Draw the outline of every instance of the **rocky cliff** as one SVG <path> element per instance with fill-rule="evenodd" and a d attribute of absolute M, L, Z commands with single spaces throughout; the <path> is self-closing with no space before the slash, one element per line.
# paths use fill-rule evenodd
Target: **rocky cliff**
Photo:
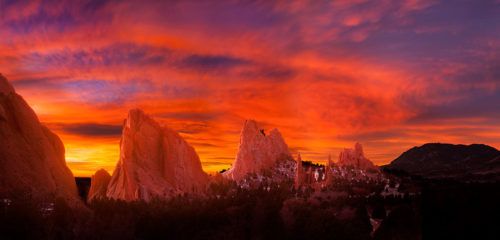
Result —
<path fill-rule="evenodd" d="M 73 197 L 77 197 L 77 190 L 75 180 L 72 173 L 66 164 L 64 146 L 58 136 L 53 133 L 47 128 L 40 123 L 36 114 L 20 95 L 15 92 L 14 89 L 2 75 L 0 75 L 0 194 L 17 194 L 30 195 L 34 199 L 39 197 L 46 198 L 61 196 L 65 197 L 69 196 Z"/>

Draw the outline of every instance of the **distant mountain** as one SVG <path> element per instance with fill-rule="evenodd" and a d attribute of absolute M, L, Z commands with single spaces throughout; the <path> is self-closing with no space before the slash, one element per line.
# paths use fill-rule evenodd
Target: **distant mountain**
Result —
<path fill-rule="evenodd" d="M 411 175 L 417 175 L 428 178 L 450 178 L 478 180 L 488 178 L 500 179 L 500 151 L 490 146 L 482 144 L 460 145 L 433 143 L 428 143 L 419 147 L 415 147 L 405 152 L 388 165 L 384 166 L 384 170 L 405 172 Z"/>

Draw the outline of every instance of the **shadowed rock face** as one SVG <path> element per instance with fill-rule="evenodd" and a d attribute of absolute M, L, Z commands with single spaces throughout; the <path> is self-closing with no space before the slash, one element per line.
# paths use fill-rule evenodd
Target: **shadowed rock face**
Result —
<path fill-rule="evenodd" d="M 338 165 L 341 166 L 352 166 L 361 169 L 373 169 L 378 170 L 378 167 L 376 166 L 367 158 L 364 155 L 363 149 L 360 143 L 356 143 L 354 149 L 349 148 L 345 148 L 339 155 Z"/>
<path fill-rule="evenodd" d="M 273 167 L 277 160 L 287 158 L 291 158 L 287 145 L 277 129 L 273 129 L 266 135 L 258 128 L 257 123 L 253 120 L 246 120 L 245 124 L 241 132 L 238 152 L 232 168 L 222 174 L 226 177 L 235 180 L 239 180 L 245 177 L 249 173 L 257 173 L 262 169 Z"/>
<path fill-rule="evenodd" d="M 107 187 L 111 179 L 111 175 L 105 170 L 103 169 L 99 169 L 91 178 L 91 186 L 88 194 L 87 201 L 88 202 L 90 202 L 95 199 L 101 199 L 106 197 L 106 195 Z"/>
<path fill-rule="evenodd" d="M 106 197 L 129 201 L 139 199 L 149 200 L 153 197 L 165 198 L 180 193 L 201 191 L 209 178 L 202 169 L 200 160 L 194 149 L 176 132 L 166 127 L 162 127 L 138 108 L 130 111 L 124 123 L 120 146 L 120 158 L 107 189 Z"/>
<path fill-rule="evenodd" d="M 490 146 L 481 144 L 461 145 L 434 143 L 428 143 L 421 146 L 412 148 L 404 153 L 388 165 L 383 169 L 392 170 L 403 171 L 413 175 L 419 175 L 425 177 L 434 177 L 438 178 L 445 177 L 460 178 L 468 176 L 473 179 L 484 178 L 491 178 L 498 179 L 498 173 L 500 173 L 500 151 Z"/>
<path fill-rule="evenodd" d="M 14 193 L 29 194 L 35 199 L 39 197 L 43 198 L 47 197 L 64 196 L 77 197 L 77 190 L 75 180 L 72 173 L 66 164 L 64 146 L 58 136 L 53 133 L 39 122 L 38 118 L 35 113 L 20 95 L 16 94 L 13 88 L 1 74 L 0 76 L 0 193 Z"/>

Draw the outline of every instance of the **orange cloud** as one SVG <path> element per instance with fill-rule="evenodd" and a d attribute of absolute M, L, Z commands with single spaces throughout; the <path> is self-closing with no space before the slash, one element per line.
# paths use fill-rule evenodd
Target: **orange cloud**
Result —
<path fill-rule="evenodd" d="M 51 4 L 35 1 L 25 5 L 17 3 L 4 5 L 0 22 L 0 71 L 10 79 L 17 90 L 36 111 L 40 119 L 59 135 L 65 144 L 68 164 L 77 176 L 86 176 L 103 167 L 111 173 L 118 158 L 119 129 L 129 109 L 139 107 L 159 121 L 180 132 L 200 155 L 204 169 L 211 172 L 229 167 L 236 155 L 240 129 L 245 119 L 255 119 L 266 129 L 277 127 L 282 133 L 293 153 L 301 152 L 305 160 L 325 162 L 329 153 L 335 157 L 341 148 L 359 141 L 364 145 L 367 156 L 379 164 L 387 163 L 409 147 L 431 141 L 459 143 L 481 142 L 500 147 L 495 110 L 500 94 L 498 82 L 498 42 L 493 30 L 498 26 L 493 9 L 498 6 L 477 6 L 473 9 L 458 4 L 445 21 L 431 22 L 427 19 L 442 19 L 440 8 L 446 8 L 448 3 L 421 1 L 345 1 L 327 3 L 308 1 L 259 1 L 255 2 L 221 1 L 187 2 L 92 1 L 69 4 Z M 460 9 L 478 13 L 482 17 L 472 19 L 475 15 L 462 16 Z M 464 19 L 483 24 L 485 31 L 468 24 Z"/>

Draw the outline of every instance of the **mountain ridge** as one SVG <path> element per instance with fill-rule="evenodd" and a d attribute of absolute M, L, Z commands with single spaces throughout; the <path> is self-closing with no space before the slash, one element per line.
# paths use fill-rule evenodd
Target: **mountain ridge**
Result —
<path fill-rule="evenodd" d="M 427 143 L 420 146 L 416 146 L 404 152 L 397 158 L 387 165 L 383 166 L 384 171 L 399 171 L 414 175 L 431 178 L 471 178 L 474 176 L 481 177 L 500 172 L 500 151 L 493 147 L 483 144 L 472 144 L 468 145 L 460 144 L 436 143 Z"/>

